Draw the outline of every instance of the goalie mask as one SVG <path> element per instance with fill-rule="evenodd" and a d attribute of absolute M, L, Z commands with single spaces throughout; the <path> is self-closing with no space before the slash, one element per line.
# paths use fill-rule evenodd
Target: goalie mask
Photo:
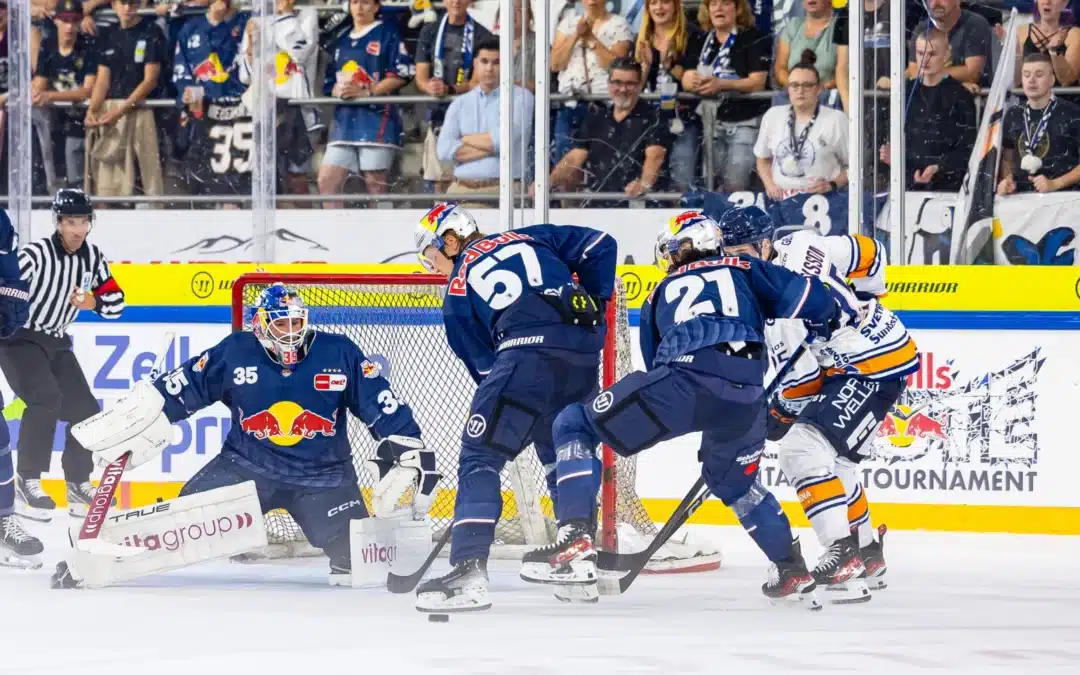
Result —
<path fill-rule="evenodd" d="M 464 240 L 479 231 L 475 219 L 468 211 L 453 203 L 442 203 L 437 205 L 422 218 L 415 232 L 415 243 L 418 256 L 424 267 L 433 274 L 438 272 L 431 253 L 436 250 L 450 260 L 454 260 L 464 246 Z M 446 241 L 444 236 L 450 231 L 462 240 L 462 247 L 453 255 L 447 254 L 445 250 Z"/>
<path fill-rule="evenodd" d="M 249 322 L 252 331 L 262 345 L 277 362 L 284 366 L 293 366 L 303 358 L 303 352 L 312 332 L 308 320 L 308 310 L 299 294 L 294 290 L 279 282 L 272 285 L 262 291 L 251 311 Z"/>
<path fill-rule="evenodd" d="M 658 238 L 655 249 L 656 265 L 667 273 L 673 266 L 684 264 L 683 255 L 690 250 L 700 253 L 699 257 L 714 255 L 723 247 L 723 240 L 716 222 L 699 210 L 684 212 L 672 218 L 661 232 Z"/>

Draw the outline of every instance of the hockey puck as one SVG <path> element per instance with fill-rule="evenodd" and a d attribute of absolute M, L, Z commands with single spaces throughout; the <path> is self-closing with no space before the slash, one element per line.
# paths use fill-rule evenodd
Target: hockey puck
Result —
<path fill-rule="evenodd" d="M 429 614 L 428 619 L 429 622 L 435 622 L 444 623 L 449 622 L 450 618 L 448 614 Z"/>

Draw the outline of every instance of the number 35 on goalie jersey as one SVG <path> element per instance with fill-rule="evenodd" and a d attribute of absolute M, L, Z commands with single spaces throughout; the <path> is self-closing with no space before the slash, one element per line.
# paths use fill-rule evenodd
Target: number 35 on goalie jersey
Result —
<path fill-rule="evenodd" d="M 617 244 L 613 238 L 602 232 L 584 227 L 565 225 L 535 225 L 508 232 L 487 236 L 471 244 L 455 261 L 444 303 L 444 321 L 449 345 L 478 383 L 490 371 L 497 352 L 503 349 L 537 347 L 563 349 L 579 352 L 599 352 L 606 334 L 602 326 L 591 330 L 568 324 L 552 305 L 564 298 L 562 290 L 574 283 L 574 274 L 581 288 L 593 298 L 609 299 L 613 291 L 617 257 Z"/>
<path fill-rule="evenodd" d="M 362 421 L 376 440 L 394 434 L 420 438 L 420 432 L 410 408 L 392 389 L 378 362 L 368 359 L 352 341 L 343 336 L 317 332 L 306 356 L 288 376 L 266 353 L 252 332 L 232 333 L 208 351 L 155 381 L 154 385 L 165 399 L 164 412 L 172 423 L 218 401 L 229 407 L 232 423 L 221 452 L 243 466 L 269 478 L 312 487 L 334 487 L 355 481 L 346 410 Z"/>

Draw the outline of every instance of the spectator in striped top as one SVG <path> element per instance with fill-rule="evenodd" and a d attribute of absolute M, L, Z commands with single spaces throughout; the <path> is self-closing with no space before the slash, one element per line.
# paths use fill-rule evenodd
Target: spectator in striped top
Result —
<path fill-rule="evenodd" d="M 30 519 L 48 523 L 57 504 L 41 487 L 41 475 L 49 470 L 57 421 L 63 419 L 70 426 L 97 413 L 100 409 L 73 350 L 67 330 L 80 311 L 88 308 L 104 319 L 118 319 L 124 310 L 124 293 L 112 276 L 107 260 L 98 247 L 85 241 L 93 223 L 93 208 L 87 195 L 79 189 L 58 190 L 52 205 L 57 231 L 50 237 L 30 243 L 19 251 L 20 277 L 29 284 L 30 318 L 11 338 L 0 343 L 0 369 L 17 397 L 25 404 L 17 441 L 16 511 Z M 89 480 L 93 467 L 92 455 L 73 438 L 68 430 L 62 457 L 69 513 L 77 518 L 84 515 L 95 490 Z"/>

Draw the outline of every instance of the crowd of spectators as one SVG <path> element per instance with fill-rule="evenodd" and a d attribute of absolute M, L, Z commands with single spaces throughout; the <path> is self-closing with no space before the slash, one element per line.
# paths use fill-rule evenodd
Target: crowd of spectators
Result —
<path fill-rule="evenodd" d="M 592 199 L 592 206 L 613 206 L 661 192 L 755 190 L 777 200 L 795 193 L 841 191 L 848 181 L 848 10 L 829 0 L 800 0 L 803 11 L 777 26 L 746 0 L 645 0 L 636 27 L 601 0 L 573 0 L 560 7 L 550 45 L 536 45 L 531 13 L 515 40 L 513 59 L 499 53 L 499 16 L 488 28 L 471 13 L 472 0 L 444 0 L 437 14 L 396 0 L 346 0 L 337 12 L 320 12 L 302 0 L 276 0 L 274 85 L 278 103 L 278 192 L 289 207 L 288 195 L 324 194 L 323 208 L 376 203 L 386 192 L 467 194 L 497 191 L 500 167 L 499 68 L 514 68 L 514 137 L 530 148 L 511 167 L 518 191 L 526 192 L 534 177 L 531 147 L 537 49 L 550 49 L 552 92 L 568 96 L 551 104 L 550 180 L 555 192 L 619 193 L 621 199 Z M 149 0 L 32 0 L 34 189 L 40 195 L 64 186 L 84 187 L 96 196 L 166 195 L 181 204 L 186 195 L 250 195 L 253 153 L 251 109 L 258 81 L 251 67 L 259 33 L 247 5 L 234 0 L 198 0 L 154 4 Z M 978 130 L 978 90 L 989 85 L 1000 51 L 1001 11 L 953 0 L 905 1 L 908 29 L 907 189 L 948 191 L 959 188 Z M 1049 97 L 1049 86 L 1075 86 L 1080 76 L 1080 34 L 1066 0 L 1035 0 L 1033 22 L 1021 28 L 1016 82 L 1030 99 L 1007 116 L 1001 191 L 1069 189 L 1080 180 L 1077 108 L 1064 96 Z M 863 0 L 865 88 L 888 89 L 890 3 L 902 0 Z M 888 97 L 866 98 L 864 146 L 863 176 L 873 184 L 889 176 Z M 7 92 L 7 2 L 0 0 L 0 92 Z M 348 104 L 355 99 L 405 94 L 445 99 L 434 103 Z M 320 97 L 341 99 L 339 104 L 290 102 Z"/>

